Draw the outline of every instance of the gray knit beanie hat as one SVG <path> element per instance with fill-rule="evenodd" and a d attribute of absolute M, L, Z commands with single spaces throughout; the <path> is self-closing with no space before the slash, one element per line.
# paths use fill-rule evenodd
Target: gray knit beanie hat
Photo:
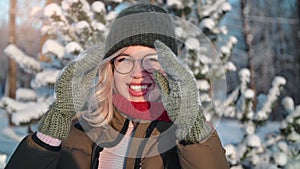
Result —
<path fill-rule="evenodd" d="M 106 40 L 105 53 L 105 58 L 110 56 L 122 48 L 127 47 L 133 45 L 141 45 L 150 47 L 154 48 L 154 41 L 159 40 L 166 44 L 177 55 L 177 46 L 175 36 L 175 32 L 173 22 L 171 18 L 163 8 L 150 4 L 140 3 L 129 7 L 120 12 L 112 24 L 111 28 Z"/>

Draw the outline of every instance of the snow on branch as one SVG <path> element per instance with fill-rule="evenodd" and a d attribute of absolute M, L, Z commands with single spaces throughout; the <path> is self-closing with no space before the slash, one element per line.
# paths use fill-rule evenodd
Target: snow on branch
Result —
<path fill-rule="evenodd" d="M 204 16 L 217 15 L 221 13 L 226 12 L 231 10 L 231 5 L 227 2 L 224 0 L 218 0 L 212 5 L 213 4 L 205 5 L 202 12 L 203 17 Z"/>
<path fill-rule="evenodd" d="M 6 163 L 7 157 L 8 156 L 4 154 L 0 154 L 0 168 L 4 167 L 2 168 L 4 168 Z"/>
<path fill-rule="evenodd" d="M 33 101 L 37 99 L 37 96 L 34 90 L 26 88 L 18 88 L 16 92 L 16 100 L 21 101 Z"/>
<path fill-rule="evenodd" d="M 12 122 L 16 125 L 27 124 L 33 121 L 34 120 L 38 120 L 48 109 L 48 104 L 44 102 L 22 102 L 14 100 L 8 97 L 3 97 L 0 101 L 0 108 L 6 109 L 12 116 Z"/>
<path fill-rule="evenodd" d="M 17 62 L 24 71 L 31 74 L 36 74 L 36 73 L 41 71 L 42 67 L 40 62 L 34 59 L 34 58 L 27 55 L 21 50 L 16 46 L 12 44 L 10 44 L 4 49 L 4 53 L 9 57 Z"/>
<path fill-rule="evenodd" d="M 43 71 L 38 73 L 35 78 L 32 82 L 31 84 L 33 88 L 36 88 L 44 86 L 53 85 L 54 85 L 61 71 L 62 70 L 56 69 L 46 69 Z"/>
<path fill-rule="evenodd" d="M 63 59 L 64 55 L 64 47 L 56 41 L 51 39 L 48 39 L 44 44 L 42 48 L 42 53 L 46 55 L 50 53 L 55 55 L 57 58 L 62 59 Z"/>
<path fill-rule="evenodd" d="M 281 88 L 286 84 L 286 80 L 285 78 L 280 76 L 276 76 L 272 83 L 272 87 L 269 91 L 268 96 L 267 94 L 267 99 L 263 105 L 260 110 L 257 111 L 256 118 L 258 121 L 262 121 L 267 120 L 268 117 L 272 110 L 272 105 L 277 99 L 279 97 Z"/>

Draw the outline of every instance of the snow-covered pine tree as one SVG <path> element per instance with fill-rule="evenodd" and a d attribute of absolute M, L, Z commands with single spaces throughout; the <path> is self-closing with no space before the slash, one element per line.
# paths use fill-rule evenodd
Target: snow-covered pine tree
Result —
<path fill-rule="evenodd" d="M 63 0 L 60 5 L 54 3 L 48 4 L 45 8 L 37 10 L 36 7 L 33 13 L 34 17 L 40 17 L 44 24 L 40 29 L 42 35 L 46 34 L 55 38 L 46 40 L 40 52 L 45 56 L 49 58 L 50 62 L 42 62 L 34 59 L 26 54 L 15 45 L 10 45 L 6 47 L 5 52 L 10 58 L 14 59 L 23 70 L 34 75 L 31 84 L 31 89 L 17 89 L 17 96 L 16 100 L 4 96 L 0 101 L 0 106 L 12 115 L 12 122 L 16 125 L 31 125 L 31 123 L 35 122 L 46 112 L 48 107 L 54 101 L 53 92 L 53 87 L 58 76 L 63 67 L 77 56 L 82 51 L 90 46 L 96 41 L 103 41 L 102 39 L 107 31 L 107 26 L 112 19 L 116 16 L 116 13 L 107 6 L 101 1 L 96 1 L 90 4 L 85 0 Z"/>
<path fill-rule="evenodd" d="M 220 24 L 227 12 L 231 10 L 231 5 L 225 0 L 218 0 L 196 1 L 187 0 L 185 1 L 167 1 L 167 7 L 170 13 L 175 15 L 185 20 L 176 19 L 176 34 L 181 43 L 180 47 L 181 51 L 180 56 L 191 69 L 197 80 L 197 85 L 201 94 L 200 95 L 206 117 L 210 121 L 216 124 L 219 120 L 222 114 L 224 108 L 222 104 L 225 100 L 227 90 L 226 85 L 226 72 L 235 71 L 236 67 L 230 60 L 231 51 L 237 42 L 236 38 L 227 34 L 228 32 L 226 26 Z"/>
<path fill-rule="evenodd" d="M 227 36 L 227 30 L 225 26 L 218 26 L 222 18 L 232 7 L 225 1 L 212 0 L 210 1 L 197 1 L 197 6 L 191 1 L 167 1 L 169 12 L 187 20 L 189 22 L 177 22 L 176 32 L 182 43 L 184 44 L 181 49 L 181 57 L 192 70 L 197 80 L 199 89 L 201 93 L 201 100 L 204 106 L 207 119 L 214 122 L 215 117 L 226 117 L 233 118 L 238 120 L 243 134 L 242 140 L 238 143 L 226 145 L 227 156 L 232 168 L 275 168 L 280 167 L 295 168 L 297 165 L 296 159 L 299 159 L 299 147 L 295 146 L 295 140 L 299 140 L 299 114 L 295 113 L 288 116 L 281 127 L 281 132 L 270 133 L 261 137 L 258 133 L 260 129 L 266 126 L 274 104 L 277 100 L 281 90 L 286 83 L 285 77 L 277 76 L 273 79 L 272 86 L 267 94 L 256 94 L 250 87 L 250 71 L 246 68 L 239 70 L 240 85 L 236 87 L 236 89 L 229 93 L 227 99 L 214 97 L 217 88 L 222 86 L 215 87 L 214 84 L 226 77 L 226 73 L 230 71 L 236 71 L 236 67 L 230 60 L 231 52 L 237 41 L 236 37 Z M 288 153 L 284 145 L 294 150 L 293 153 Z M 255 109 L 253 103 L 254 99 L 258 101 Z M 276 148 L 271 146 L 280 141 Z M 197 29 L 201 30 L 200 35 Z M 210 106 L 205 106 L 207 102 Z M 297 112 L 296 109 L 292 112 Z"/>
<path fill-rule="evenodd" d="M 225 117 L 231 117 L 239 120 L 239 126 L 243 135 L 241 140 L 236 140 L 236 142 L 231 144 L 226 145 L 225 148 L 227 150 L 226 155 L 230 164 L 232 169 L 235 168 L 275 168 L 279 165 L 278 158 L 273 156 L 273 152 L 271 144 L 267 144 L 268 137 L 272 137 L 276 140 L 280 135 L 279 131 L 276 133 L 265 133 L 265 135 L 259 134 L 261 128 L 266 127 L 273 105 L 277 100 L 281 90 L 286 83 L 286 79 L 280 76 L 275 77 L 272 83 L 272 86 L 269 90 L 268 94 L 261 94 L 257 96 L 250 87 L 250 70 L 245 68 L 239 71 L 240 80 L 240 84 L 228 97 L 225 103 L 225 107 L 224 114 Z M 256 97 L 258 101 L 257 105 L 255 110 L 252 103 Z"/>
<path fill-rule="evenodd" d="M 264 127 L 265 123 L 259 127 L 254 120 L 248 120 L 248 122 L 240 125 L 245 134 L 242 140 L 238 141 L 233 144 L 229 144 L 225 146 L 227 158 L 230 163 L 232 169 L 252 168 L 259 169 L 263 168 L 270 169 L 276 169 L 280 168 L 291 169 L 297 169 L 300 164 L 300 132 L 299 128 L 300 124 L 300 105 L 294 106 L 294 102 L 292 98 L 286 96 L 282 101 L 282 103 L 286 116 L 281 122 L 281 124 L 273 126 L 279 129 L 271 132 L 265 132 L 265 135 L 258 134 L 260 129 L 260 128 Z M 275 92 L 275 86 L 273 81 L 273 86 L 268 95 L 269 97 L 272 92 Z M 268 117 L 268 113 L 265 114 L 267 115 L 263 117 Z M 271 99 L 263 99 L 266 101 Z"/>

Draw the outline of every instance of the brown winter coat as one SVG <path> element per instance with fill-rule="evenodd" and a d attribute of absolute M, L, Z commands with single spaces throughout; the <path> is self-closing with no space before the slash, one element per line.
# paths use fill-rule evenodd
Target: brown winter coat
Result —
<path fill-rule="evenodd" d="M 108 147 L 117 144 L 121 137 L 116 138 L 112 142 L 105 144 L 101 147 L 96 145 L 86 133 L 78 122 L 74 122 L 68 137 L 60 147 L 52 147 L 40 141 L 36 136 L 36 134 L 31 134 L 24 138 L 17 148 L 7 164 L 6 169 L 96 169 L 100 165 L 98 161 L 99 155 L 103 149 L 102 147 Z M 228 167 L 223 147 L 215 130 L 208 139 L 201 143 L 184 145 L 178 144 L 166 152 L 150 157 L 148 156 L 140 158 L 126 158 L 126 168 L 129 169 L 139 168 L 150 169 L 161 169 L 165 168 L 172 169 L 178 169 L 182 168 L 187 169 L 227 169 Z M 141 123 L 135 126 L 134 138 L 154 137 L 172 127 L 171 123 L 160 121 L 154 121 L 150 123 Z M 113 119 L 110 125 L 116 130 L 121 133 L 125 133 L 128 126 L 129 120 L 126 119 L 118 113 L 114 113 Z M 142 153 L 147 154 L 148 150 L 150 153 L 155 146 L 149 141 L 143 144 L 145 142 L 133 144 L 132 149 L 143 150 Z M 170 137 L 170 142 L 175 141 L 173 136 Z M 99 129 L 100 132 L 104 130 L 103 129 Z"/>

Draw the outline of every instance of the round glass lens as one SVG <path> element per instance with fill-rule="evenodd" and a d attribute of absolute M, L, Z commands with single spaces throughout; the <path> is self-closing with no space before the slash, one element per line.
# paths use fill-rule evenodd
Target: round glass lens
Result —
<path fill-rule="evenodd" d="M 117 57 L 116 57 L 113 62 L 114 66 L 115 69 L 120 73 L 128 73 L 133 69 L 134 65 L 134 61 L 130 56 L 126 55 L 121 55 Z"/>
<path fill-rule="evenodd" d="M 150 54 L 152 55 L 147 55 L 143 58 L 142 63 L 143 68 L 148 72 L 152 73 L 156 70 L 160 70 L 161 68 L 161 66 L 158 61 L 158 56 L 155 54 Z"/>

